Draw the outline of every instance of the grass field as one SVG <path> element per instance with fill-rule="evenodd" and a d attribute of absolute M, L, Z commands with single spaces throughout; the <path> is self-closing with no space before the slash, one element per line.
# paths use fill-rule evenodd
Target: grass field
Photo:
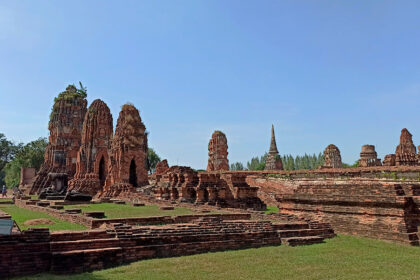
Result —
<path fill-rule="evenodd" d="M 276 206 L 267 206 L 267 209 L 263 212 L 265 212 L 265 214 L 277 213 L 279 212 L 279 208 Z"/>
<path fill-rule="evenodd" d="M 306 246 L 294 247 L 282 246 L 203 254 L 183 257 L 146 260 L 111 269 L 69 276 L 56 276 L 45 274 L 37 276 L 18 279 L 53 279 L 86 280 L 151 279 L 178 279 L 182 280 L 205 279 L 219 280 L 256 279 L 342 279 L 420 279 L 420 248 L 401 245 L 363 238 L 359 238 L 348 236 L 339 236 L 320 244 Z"/>
<path fill-rule="evenodd" d="M 98 204 L 69 205 L 64 207 L 65 209 L 80 208 L 83 212 L 88 211 L 101 211 L 105 212 L 106 218 L 118 218 L 139 217 L 162 216 L 171 216 L 192 214 L 196 213 L 191 210 L 187 208 L 175 207 L 175 210 L 160 210 L 158 205 L 149 205 L 137 207 L 132 206 L 128 204 L 101 203 Z"/>
<path fill-rule="evenodd" d="M 72 223 L 65 221 L 52 217 L 45 213 L 28 210 L 29 209 L 20 208 L 14 205 L 0 205 L 0 210 L 5 212 L 12 216 L 12 219 L 16 221 L 22 231 L 30 227 L 34 228 L 43 227 L 47 227 L 51 230 L 82 230 L 87 229 L 83 225 Z M 34 219 L 38 219 L 43 218 L 50 219 L 56 223 L 52 225 L 37 225 L 25 226 L 24 223 L 25 221 Z"/>

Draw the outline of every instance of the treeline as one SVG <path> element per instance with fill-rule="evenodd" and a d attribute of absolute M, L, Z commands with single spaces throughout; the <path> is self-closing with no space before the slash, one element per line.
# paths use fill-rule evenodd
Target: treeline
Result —
<path fill-rule="evenodd" d="M 40 138 L 34 141 L 32 141 L 26 144 L 20 143 L 16 144 L 6 138 L 4 134 L 0 133 L 0 185 L 6 184 L 7 187 L 14 187 L 18 185 L 20 180 L 20 171 L 22 167 L 31 167 L 39 170 L 43 162 L 44 158 L 45 149 L 48 143 L 46 138 Z"/>
<path fill-rule="evenodd" d="M 310 155 L 306 154 L 302 156 L 298 156 L 295 157 L 291 155 L 285 155 L 279 156 L 282 161 L 284 170 L 289 170 L 312 169 L 316 169 L 320 166 L 324 164 L 324 157 L 322 153 Z M 246 170 L 254 171 L 255 170 L 265 170 L 265 164 L 267 153 L 264 155 L 259 157 L 255 157 L 251 158 L 251 160 L 246 163 L 246 167 L 240 162 L 235 162 L 230 165 L 230 169 L 235 171 Z"/>

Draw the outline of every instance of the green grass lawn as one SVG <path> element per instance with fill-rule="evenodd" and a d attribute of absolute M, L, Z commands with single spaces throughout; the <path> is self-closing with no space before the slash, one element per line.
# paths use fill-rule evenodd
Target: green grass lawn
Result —
<path fill-rule="evenodd" d="M 264 212 L 266 213 L 264 214 L 277 213 L 279 212 L 279 208 L 276 206 L 267 206 L 267 208 Z"/>
<path fill-rule="evenodd" d="M 90 279 L 94 280 L 135 279 L 180 279 L 184 280 L 203 279 L 226 280 L 249 279 L 342 279 L 420 279 L 420 248 L 394 244 L 365 238 L 359 238 L 348 236 L 338 236 L 322 244 L 294 247 L 283 246 L 212 253 L 182 257 L 146 260 L 115 268 L 95 272 L 69 276 L 55 276 L 47 274 L 19 279 L 60 279 L 79 280 Z"/>
<path fill-rule="evenodd" d="M 65 206 L 65 209 L 80 208 L 83 212 L 90 211 L 101 211 L 105 212 L 106 218 L 118 218 L 139 217 L 162 216 L 171 216 L 192 214 L 196 213 L 191 210 L 187 208 L 175 207 L 175 210 L 160 210 L 158 205 L 149 205 L 137 207 L 132 206 L 128 204 L 101 203 L 100 203 L 98 204 L 91 204 L 73 205 L 69 205 Z"/>
<path fill-rule="evenodd" d="M 43 227 L 47 227 L 51 230 L 83 230 L 87 228 L 82 225 L 68 222 L 52 217 L 46 213 L 33 211 L 15 206 L 16 205 L 0 205 L 0 210 L 5 212 L 12 216 L 12 219 L 16 221 L 22 231 L 30 227 L 35 228 Z M 23 225 L 25 221 L 34 219 L 38 219 L 41 218 L 46 218 L 51 220 L 56 223 L 52 225 L 33 225 L 29 226 Z"/>

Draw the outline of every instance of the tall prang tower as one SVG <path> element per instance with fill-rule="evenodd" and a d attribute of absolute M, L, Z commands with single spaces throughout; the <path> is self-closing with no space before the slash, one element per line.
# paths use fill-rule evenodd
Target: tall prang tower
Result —
<path fill-rule="evenodd" d="M 274 129 L 274 125 L 272 125 L 271 134 L 271 140 L 270 147 L 266 160 L 265 170 L 283 170 L 282 160 L 279 156 L 279 155 L 276 143 Z"/>

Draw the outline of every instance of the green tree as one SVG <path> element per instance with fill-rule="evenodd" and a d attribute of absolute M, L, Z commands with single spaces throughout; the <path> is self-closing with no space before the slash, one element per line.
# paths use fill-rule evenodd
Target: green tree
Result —
<path fill-rule="evenodd" d="M 38 171 L 41 166 L 43 162 L 44 158 L 45 149 L 48 143 L 46 138 L 40 138 L 36 140 L 31 142 L 30 142 L 19 149 L 12 161 L 8 162 L 5 167 L 5 182 L 8 187 L 14 187 L 19 184 L 20 176 L 20 172 L 21 168 L 34 168 Z"/>
<path fill-rule="evenodd" d="M 6 164 L 10 162 L 15 156 L 18 151 L 22 148 L 22 144 L 15 145 L 12 141 L 10 141 L 6 138 L 4 134 L 0 133 L 0 186 L 2 186 L 5 182 L 4 180 L 5 176 L 5 168 Z"/>
<path fill-rule="evenodd" d="M 230 166 L 230 170 L 235 171 L 241 171 L 245 169 L 242 163 L 240 162 L 235 162 L 236 163 L 232 163 Z"/>
<path fill-rule="evenodd" d="M 159 161 L 161 161 L 161 159 L 155 151 L 151 148 L 148 149 L 147 162 L 147 168 L 150 174 L 152 174 L 154 171 L 155 173 L 156 166 Z"/>

